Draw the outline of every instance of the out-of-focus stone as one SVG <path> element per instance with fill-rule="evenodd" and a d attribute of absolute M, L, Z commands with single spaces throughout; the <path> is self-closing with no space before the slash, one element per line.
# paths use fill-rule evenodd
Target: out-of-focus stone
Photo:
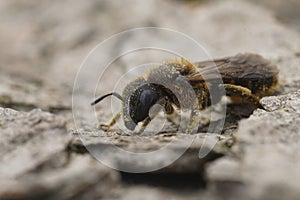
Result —
<path fill-rule="evenodd" d="M 208 169 L 208 174 L 211 181 L 211 186 L 217 194 L 232 195 L 231 199 L 238 199 L 242 197 L 245 199 L 298 199 L 300 194 L 298 189 L 300 176 L 300 125 L 300 89 L 297 92 L 281 96 L 276 96 L 263 98 L 261 101 L 266 110 L 258 110 L 248 119 L 241 121 L 236 135 L 238 142 L 236 148 L 237 158 L 224 157 L 212 164 Z M 236 185 L 229 183 L 236 182 Z M 227 188 L 225 192 L 224 188 Z"/>
<path fill-rule="evenodd" d="M 230 151 L 230 137 L 221 137 L 209 134 L 201 134 L 190 135 L 177 133 L 171 134 L 172 133 L 148 136 L 144 135 L 144 136 L 133 135 L 127 136 L 123 135 L 119 135 L 114 132 L 103 133 L 75 132 L 74 135 L 79 135 L 84 144 L 82 144 L 80 140 L 74 140 L 70 146 L 76 151 L 80 152 L 88 150 L 95 158 L 104 162 L 121 171 L 126 171 L 144 173 L 150 171 L 155 171 L 155 173 L 193 173 L 204 174 L 204 167 L 206 163 L 222 156 Z M 200 150 L 208 152 L 204 156 L 200 158 L 199 155 Z M 178 156 L 179 160 L 175 159 L 173 164 L 171 161 Z M 161 151 L 159 150 L 166 148 L 166 151 Z M 165 165 L 170 162 L 172 165 Z M 154 154 L 145 154 L 150 152 Z M 122 149 L 119 151 L 115 149 Z"/>
<path fill-rule="evenodd" d="M 36 109 L 29 112 L 20 112 L 10 109 L 0 108 L 0 186 L 0 199 L 42 199 L 46 198 L 55 199 L 80 199 L 85 197 L 92 199 L 103 197 L 109 193 L 107 189 L 115 186 L 118 181 L 118 174 L 94 160 L 88 155 L 83 156 L 70 153 L 68 148 L 71 138 L 66 129 L 66 123 L 64 118 Z"/>
<path fill-rule="evenodd" d="M 62 117 L 56 116 L 38 109 L 27 112 L 20 112 L 10 109 L 0 108 L 0 130 L 1 135 L 0 144 L 0 158 L 1 162 L 0 169 L 0 177 L 5 178 L 12 178 L 20 176 L 38 167 L 42 163 L 48 160 L 52 156 L 56 155 L 56 154 L 65 150 L 71 138 L 70 137 L 65 128 L 65 121 Z"/>
<path fill-rule="evenodd" d="M 0 90 L 0 106 L 12 108 L 20 110 L 28 111 L 34 108 L 39 108 L 53 112 L 67 110 L 71 110 L 71 103 L 68 99 L 70 95 L 66 88 L 63 85 L 59 88 L 53 88 L 45 87 L 41 81 L 3 73 L 1 73 L 0 78 L 1 83 Z"/>
<path fill-rule="evenodd" d="M 121 189 L 122 194 L 124 194 L 118 199 L 122 200 L 126 200 L 129 199 L 134 200 L 138 200 L 142 199 L 147 200 L 154 200 L 152 199 L 159 200 L 171 199 L 182 200 L 199 200 L 210 199 L 200 190 L 188 190 L 184 192 L 183 192 L 179 190 L 174 190 L 166 189 L 162 187 L 153 187 L 145 185 L 139 185 L 135 186 L 127 187 Z M 183 185 L 178 184 L 178 187 L 183 186 Z"/>
<path fill-rule="evenodd" d="M 262 5 L 271 10 L 274 12 L 276 18 L 286 26 L 287 26 L 300 32 L 300 16 L 299 12 L 300 8 L 300 2 L 297 0 L 289 0 L 285 1 L 277 0 L 270 1 L 266 0 L 249 0 L 252 2 Z"/>
<path fill-rule="evenodd" d="M 105 167 L 87 155 L 77 155 L 71 157 L 65 165 L 59 168 L 43 171 L 43 173 L 38 172 L 30 173 L 16 179 L 1 179 L 0 198 L 3 199 L 55 199 L 97 199 L 105 197 L 109 197 L 112 188 L 116 187 L 118 184 L 119 177 L 117 173 Z"/>

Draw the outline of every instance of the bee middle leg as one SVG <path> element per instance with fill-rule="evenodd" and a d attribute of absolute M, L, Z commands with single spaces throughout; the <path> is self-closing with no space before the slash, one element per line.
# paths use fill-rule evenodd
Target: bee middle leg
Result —
<path fill-rule="evenodd" d="M 173 113 L 169 114 L 167 114 L 167 119 L 171 124 L 175 126 L 176 129 L 178 129 L 180 125 L 180 115 L 177 113 L 179 112 L 173 111 Z"/>
<path fill-rule="evenodd" d="M 164 106 L 166 114 L 166 116 L 167 120 L 173 124 L 176 128 L 177 129 L 179 128 L 180 120 L 180 115 L 175 111 L 173 106 L 170 102 L 166 102 Z"/>
<path fill-rule="evenodd" d="M 181 132 L 194 133 L 192 132 L 198 131 L 194 129 L 198 127 L 200 110 L 197 108 L 193 109 L 191 113 L 183 113 L 179 114 L 177 111 L 176 112 L 172 106 L 172 112 L 167 113 L 167 120 L 173 124 L 176 128 L 178 130 Z"/>

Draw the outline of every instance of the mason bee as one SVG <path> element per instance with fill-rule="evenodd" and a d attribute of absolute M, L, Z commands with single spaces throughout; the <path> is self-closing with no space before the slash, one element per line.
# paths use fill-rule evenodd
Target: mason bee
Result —
<path fill-rule="evenodd" d="M 272 94 L 278 83 L 278 68 L 260 55 L 249 53 L 239 54 L 233 56 L 207 61 L 192 63 L 184 59 L 164 63 L 157 67 L 152 69 L 145 77 L 141 77 L 129 83 L 123 91 L 122 95 L 113 92 L 105 95 L 95 100 L 91 105 L 95 105 L 107 97 L 113 95 L 122 101 L 122 112 L 119 112 L 107 125 L 101 125 L 101 129 L 108 129 L 116 123 L 116 121 L 122 114 L 125 125 L 129 130 L 134 130 L 139 122 L 143 122 L 142 126 L 142 130 L 146 127 L 151 120 L 149 112 L 153 105 L 158 104 L 164 108 L 167 116 L 171 116 L 174 112 L 174 107 L 178 109 L 182 107 L 181 102 L 187 102 L 190 106 L 193 99 L 190 91 L 180 87 L 178 82 L 186 81 L 191 87 L 193 91 L 197 105 L 193 107 L 194 113 L 205 109 L 211 105 L 217 103 L 223 95 L 219 91 L 223 88 L 224 94 L 230 98 L 233 103 L 240 104 L 250 105 L 256 108 L 262 108 L 259 102 L 261 97 Z M 212 92 L 217 94 L 212 101 L 211 94 Z M 178 93 L 184 99 L 180 102 L 178 98 Z"/>

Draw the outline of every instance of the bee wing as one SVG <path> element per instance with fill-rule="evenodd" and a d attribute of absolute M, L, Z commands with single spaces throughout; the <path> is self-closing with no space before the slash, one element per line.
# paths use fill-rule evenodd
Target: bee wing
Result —
<path fill-rule="evenodd" d="M 224 82 L 228 82 L 240 79 L 239 80 L 243 79 L 245 81 L 252 80 L 250 81 L 264 79 L 278 74 L 278 70 L 276 66 L 271 64 L 270 62 L 259 55 L 255 54 L 245 53 L 247 54 L 237 54 L 236 56 L 223 58 L 210 61 L 206 61 L 194 63 L 194 65 L 200 68 L 198 72 L 187 76 L 187 79 L 191 82 L 204 82 L 202 81 L 210 82 L 222 78 Z"/>
<path fill-rule="evenodd" d="M 207 81 L 207 82 L 212 80 L 219 79 L 221 78 L 221 74 L 219 73 L 219 69 L 221 69 L 224 65 L 228 64 L 228 59 L 231 57 L 229 57 L 225 58 L 217 59 L 209 61 L 204 61 L 193 63 L 199 70 L 198 71 L 198 72 L 188 75 L 185 77 L 192 83 L 203 82 Z"/>

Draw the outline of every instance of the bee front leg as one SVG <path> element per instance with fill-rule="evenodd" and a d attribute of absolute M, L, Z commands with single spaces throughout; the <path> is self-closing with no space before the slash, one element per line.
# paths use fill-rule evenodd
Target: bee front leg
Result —
<path fill-rule="evenodd" d="M 101 124 L 97 126 L 97 129 L 102 129 L 100 130 L 108 131 L 118 120 L 121 116 L 121 111 L 119 111 L 110 121 L 109 123 L 105 124 Z"/>
<path fill-rule="evenodd" d="M 167 102 L 169 102 L 167 98 L 168 97 L 165 97 L 161 99 L 156 103 L 156 105 L 151 108 L 148 114 L 149 116 L 145 119 L 144 120 L 140 129 L 138 133 L 141 134 L 146 128 L 151 121 L 151 119 L 155 118 L 162 109 L 165 108 L 167 114 L 171 112 L 173 112 L 173 108 L 171 104 Z"/>
<path fill-rule="evenodd" d="M 146 128 L 151 121 L 151 118 L 149 117 L 147 117 L 143 122 L 139 131 L 138 130 L 138 134 L 139 134 L 143 133 Z"/>

